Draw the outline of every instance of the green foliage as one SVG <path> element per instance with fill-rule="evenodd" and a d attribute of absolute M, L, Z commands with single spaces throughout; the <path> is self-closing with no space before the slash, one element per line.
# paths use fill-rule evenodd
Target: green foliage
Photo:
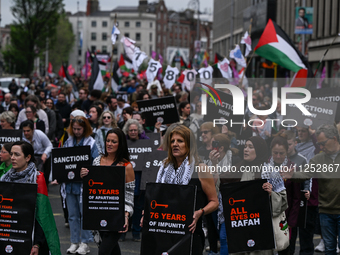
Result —
<path fill-rule="evenodd" d="M 57 29 L 57 31 L 54 37 L 49 40 L 51 46 L 51 50 L 49 52 L 49 60 L 52 64 L 54 73 L 58 72 L 59 68 L 63 62 L 67 62 L 68 58 L 69 58 L 69 54 L 75 42 L 75 36 L 73 33 L 72 29 L 72 25 L 68 20 L 65 14 L 62 14 L 58 22 Z"/>
<path fill-rule="evenodd" d="M 15 72 L 24 74 L 28 77 L 33 70 L 34 58 L 38 56 L 41 52 L 45 51 L 46 43 L 46 38 L 51 38 L 55 35 L 59 17 L 63 7 L 62 0 L 12 0 L 13 4 L 11 11 L 15 19 L 13 26 L 12 24 L 10 33 L 11 39 L 11 45 L 4 50 L 3 55 L 7 67 L 14 64 L 16 68 Z"/>

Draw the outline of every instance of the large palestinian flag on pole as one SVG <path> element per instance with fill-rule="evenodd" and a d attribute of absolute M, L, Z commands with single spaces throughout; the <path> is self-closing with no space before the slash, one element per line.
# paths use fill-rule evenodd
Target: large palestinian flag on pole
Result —
<path fill-rule="evenodd" d="M 270 19 L 269 19 L 267 24 L 263 32 L 257 45 L 254 50 L 258 55 L 294 72 L 299 73 L 298 77 L 302 78 L 313 77 L 313 74 L 309 64 L 307 58 L 303 56 L 299 50 L 295 46 L 293 42 L 289 36 L 285 33 L 283 29 Z M 305 86 L 306 81 L 298 85 L 297 85 L 298 86 Z"/>

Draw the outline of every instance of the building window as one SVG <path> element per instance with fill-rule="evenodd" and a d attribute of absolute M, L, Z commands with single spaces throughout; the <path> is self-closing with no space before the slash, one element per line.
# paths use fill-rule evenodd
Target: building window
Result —
<path fill-rule="evenodd" d="M 158 43 L 161 43 L 161 36 L 159 34 L 158 36 L 157 40 L 158 38 Z"/>
<path fill-rule="evenodd" d="M 150 23 L 150 28 L 154 27 L 153 26 L 153 23 L 151 21 Z"/>
<path fill-rule="evenodd" d="M 158 31 L 161 31 L 161 25 L 159 23 L 158 25 L 157 28 L 158 26 Z"/>
<path fill-rule="evenodd" d="M 91 27 L 96 27 L 97 24 L 96 21 L 91 21 Z"/>
<path fill-rule="evenodd" d="M 151 43 L 152 39 L 152 33 L 150 33 L 149 36 L 149 40 Z"/>
<path fill-rule="evenodd" d="M 129 34 L 130 33 L 124 33 L 125 38 L 126 37 L 130 37 Z"/>
<path fill-rule="evenodd" d="M 163 44 L 167 43 L 166 42 L 166 35 L 163 35 Z"/>
<path fill-rule="evenodd" d="M 78 51 L 78 56 L 81 56 L 82 54 L 82 50 L 80 48 Z"/>
<path fill-rule="evenodd" d="M 81 30 L 82 26 L 82 21 L 78 21 L 78 28 L 80 28 Z"/>
<path fill-rule="evenodd" d="M 105 41 L 107 40 L 107 33 L 102 33 L 102 40 Z"/>
<path fill-rule="evenodd" d="M 141 34 L 140 33 L 136 33 L 136 41 L 140 41 L 141 39 Z"/>
<path fill-rule="evenodd" d="M 108 24 L 107 21 L 102 21 L 102 27 L 107 27 Z"/>
<path fill-rule="evenodd" d="M 91 46 L 91 52 L 95 52 L 96 50 L 96 46 Z"/>
<path fill-rule="evenodd" d="M 141 22 L 137 21 L 136 23 L 136 27 L 141 27 Z"/>
<path fill-rule="evenodd" d="M 96 33 L 91 33 L 91 40 L 94 41 L 96 40 Z"/>
<path fill-rule="evenodd" d="M 117 47 L 115 47 L 113 51 L 113 55 L 117 55 L 118 53 Z"/>
<path fill-rule="evenodd" d="M 102 46 L 102 53 L 107 53 L 107 46 Z"/>
<path fill-rule="evenodd" d="M 125 27 L 130 27 L 130 22 L 128 21 L 127 20 L 124 24 Z"/>

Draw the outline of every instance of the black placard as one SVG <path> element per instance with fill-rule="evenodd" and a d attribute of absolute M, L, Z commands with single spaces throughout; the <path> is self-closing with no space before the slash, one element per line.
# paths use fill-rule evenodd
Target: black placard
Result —
<path fill-rule="evenodd" d="M 146 121 L 146 126 L 154 126 L 157 121 L 157 118 L 161 117 L 163 120 L 162 124 L 171 124 L 179 121 L 179 116 L 175 100 L 176 99 L 172 96 L 168 97 L 165 97 L 154 99 L 139 101 L 137 101 L 138 106 L 140 111 L 144 112 Z"/>
<path fill-rule="evenodd" d="M 151 141 L 153 141 L 153 146 L 156 150 L 160 145 L 161 137 L 160 133 L 146 133 L 145 135 L 150 138 Z"/>
<path fill-rule="evenodd" d="M 32 247 L 32 237 L 35 215 L 35 210 L 37 194 L 37 184 L 25 184 L 17 183 L 1 182 L 0 185 L 0 254 L 30 254 Z"/>
<path fill-rule="evenodd" d="M 83 180 L 83 229 L 90 230 L 117 231 L 121 231 L 125 221 L 124 215 L 125 207 L 125 167 L 121 166 L 87 166 L 89 173 Z"/>
<path fill-rule="evenodd" d="M 90 146 L 76 146 L 78 147 L 58 148 L 52 149 L 52 155 L 51 159 L 52 165 L 52 171 L 53 179 L 56 179 L 59 183 L 66 182 L 79 182 L 83 180 L 80 177 L 80 172 L 81 168 L 85 165 L 91 165 L 91 150 Z"/>
<path fill-rule="evenodd" d="M 146 155 L 147 155 L 154 152 L 158 146 L 155 146 L 153 141 L 149 139 L 144 139 L 142 140 L 137 140 L 133 141 L 129 140 L 127 142 L 128 148 L 130 155 L 130 162 L 132 166 L 135 171 L 142 171 L 145 161 Z"/>
<path fill-rule="evenodd" d="M 154 183 L 147 183 L 145 196 L 144 215 L 142 234 L 141 255 L 154 255 L 158 254 L 181 255 L 186 255 L 191 254 L 192 242 L 192 235 L 189 231 L 188 227 L 192 222 L 192 218 L 194 211 L 195 205 L 196 187 L 189 185 L 181 185 Z"/>
<path fill-rule="evenodd" d="M 305 196 L 305 191 L 301 191 L 301 198 L 299 210 L 297 223 L 297 227 L 306 228 L 307 210 L 307 204 L 308 202 L 306 197 Z"/>
<path fill-rule="evenodd" d="M 4 129 L 6 130 L 0 129 L 0 144 L 1 146 L 6 143 L 12 143 L 23 140 L 22 139 L 22 130 L 10 130 Z"/>
<path fill-rule="evenodd" d="M 155 182 L 156 180 L 157 174 L 162 162 L 168 155 L 167 151 L 163 151 L 157 150 L 152 153 L 150 153 L 146 156 L 146 160 L 145 160 L 142 172 L 140 190 L 145 190 L 146 188 L 146 183 L 151 182 Z"/>
<path fill-rule="evenodd" d="M 339 105 L 340 99 L 340 88 L 324 88 L 320 89 L 316 89 L 310 90 L 312 98 L 316 98 L 316 99 L 321 100 L 338 103 L 337 104 L 337 109 L 335 119 L 336 122 L 340 121 L 340 103 Z"/>
<path fill-rule="evenodd" d="M 227 236 L 228 244 L 228 251 L 231 253 L 244 252 L 248 252 L 260 250 L 270 250 L 275 248 L 274 236 L 270 206 L 269 193 L 263 190 L 262 185 L 268 180 L 264 180 L 259 180 L 249 181 L 226 184 L 222 185 L 220 190 L 222 197 Z"/>
<path fill-rule="evenodd" d="M 232 130 L 234 132 L 239 133 L 243 126 L 242 122 L 243 124 L 244 115 L 234 115 L 233 112 L 233 96 L 231 95 L 218 90 L 217 92 L 221 99 L 222 103 L 222 106 L 219 101 L 220 100 L 216 100 L 217 105 L 216 106 L 214 100 L 210 97 L 207 98 L 207 113 L 204 117 L 204 122 L 212 121 L 215 119 L 224 119 L 228 121 L 227 125 L 228 129 Z M 233 124 L 231 127 L 231 119 L 233 123 L 237 122 L 242 124 Z M 243 104 L 246 104 L 245 100 Z"/>

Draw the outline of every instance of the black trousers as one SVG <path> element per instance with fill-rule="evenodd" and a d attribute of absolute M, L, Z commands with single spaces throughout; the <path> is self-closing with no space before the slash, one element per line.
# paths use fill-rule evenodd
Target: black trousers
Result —
<path fill-rule="evenodd" d="M 102 241 L 99 247 L 98 251 L 98 255 L 121 255 L 121 251 L 118 242 L 118 238 L 119 240 L 120 235 L 118 232 L 108 231 L 100 231 L 100 236 L 101 234 Z"/>
<path fill-rule="evenodd" d="M 310 255 L 314 254 L 314 245 L 313 240 L 314 232 L 317 216 L 317 207 L 311 206 L 310 205 L 307 209 L 306 228 L 296 228 L 296 227 L 292 229 L 292 235 L 290 241 L 290 254 L 294 254 L 297 235 L 299 232 L 300 246 L 300 250 L 299 254 L 302 255 Z"/>

